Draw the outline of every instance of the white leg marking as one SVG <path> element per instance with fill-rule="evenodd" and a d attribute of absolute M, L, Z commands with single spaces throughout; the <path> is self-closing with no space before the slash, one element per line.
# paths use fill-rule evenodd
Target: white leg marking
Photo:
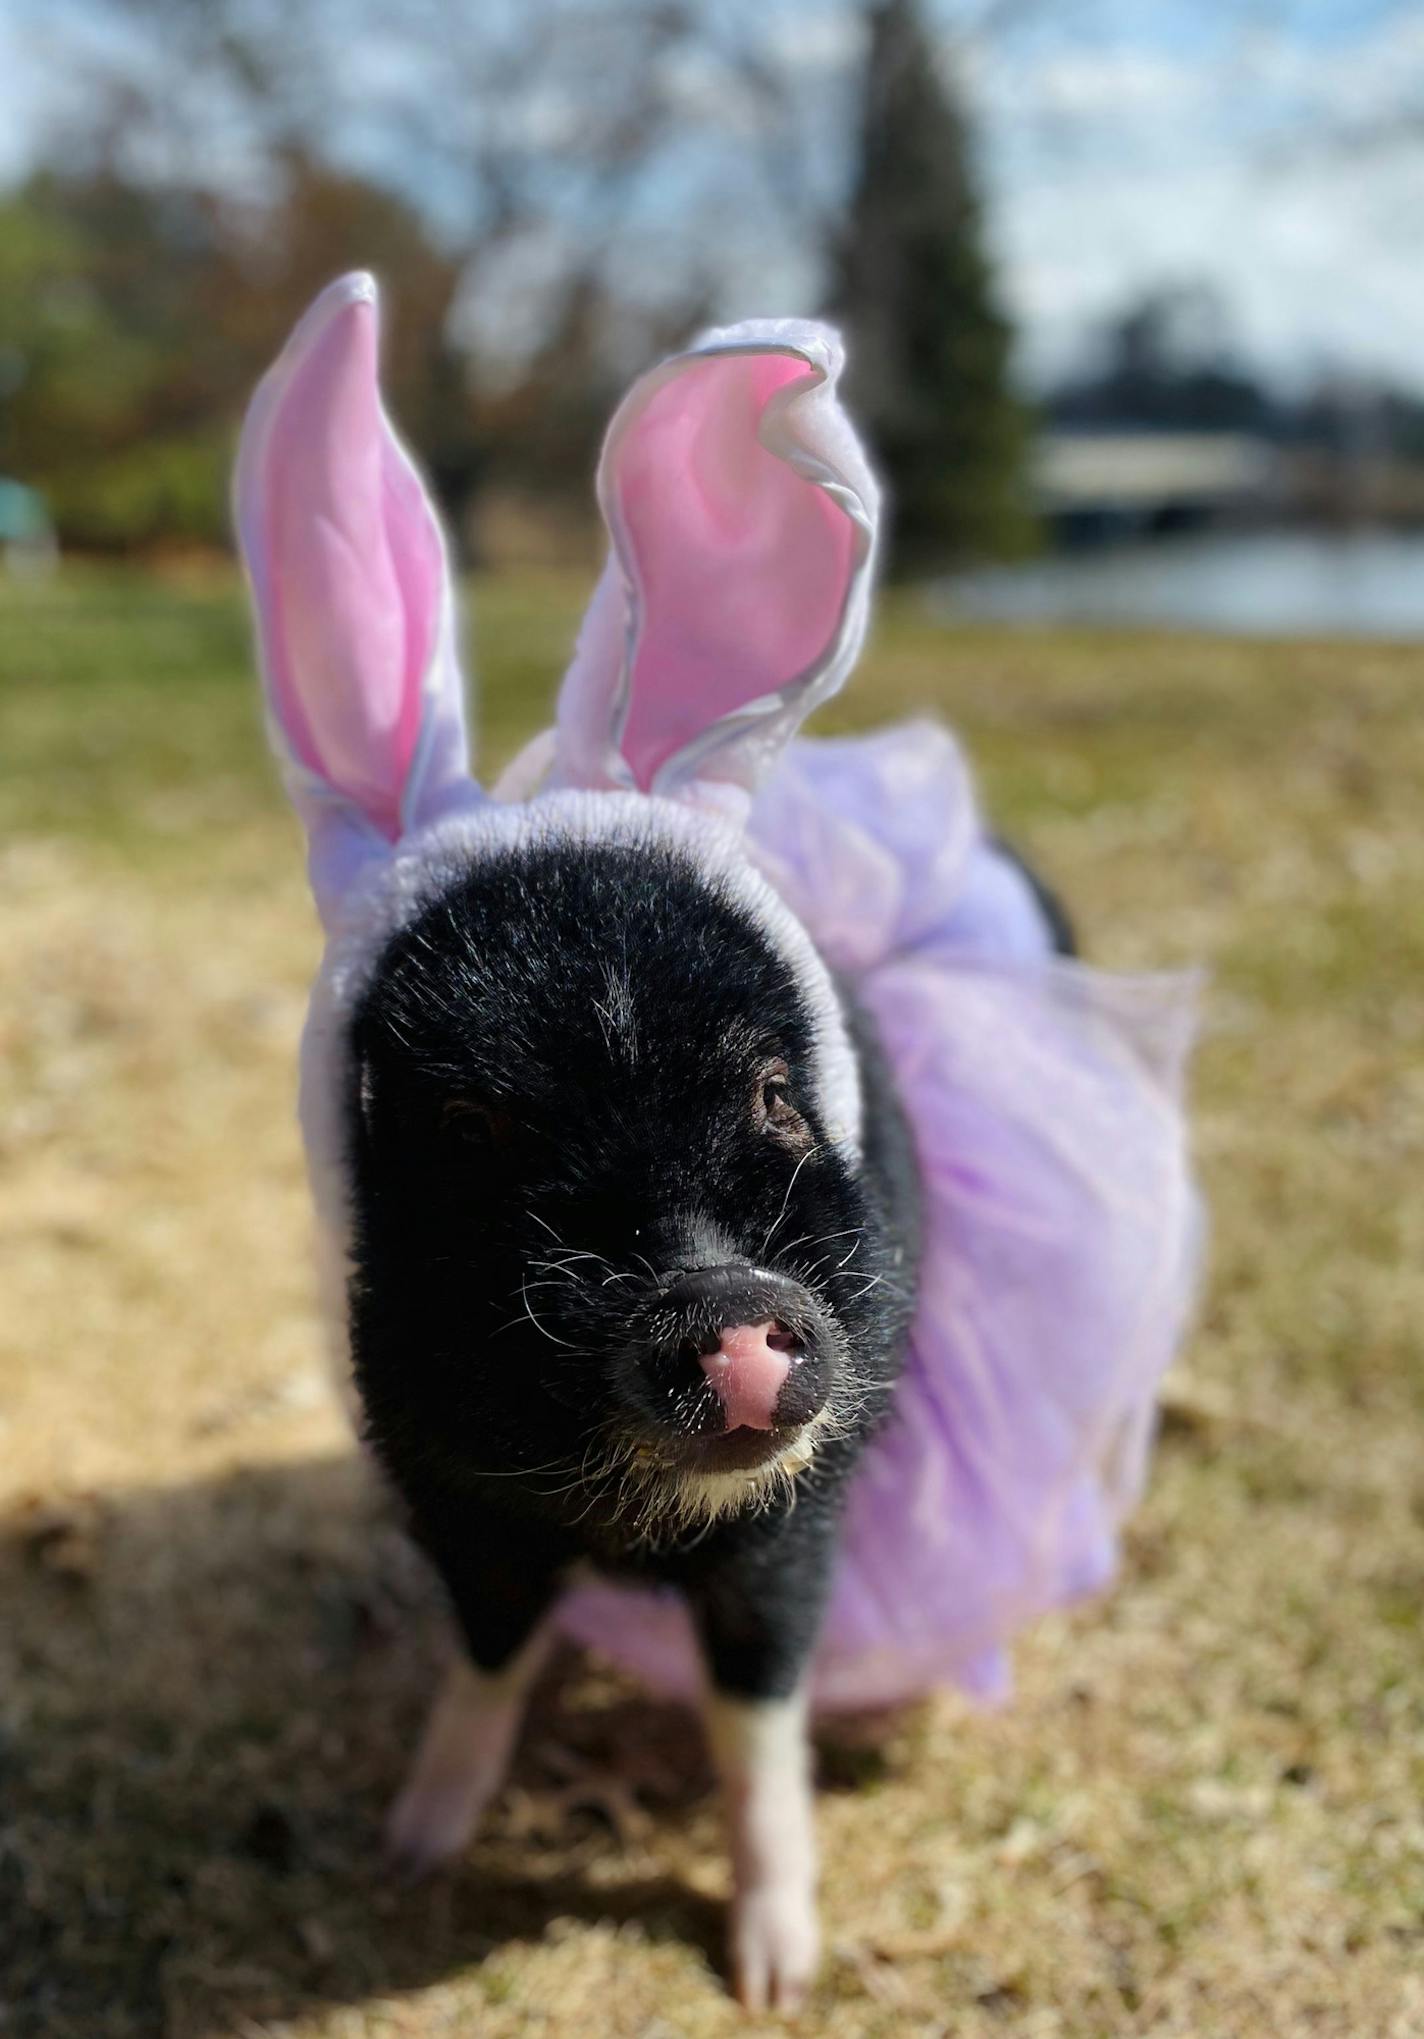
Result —
<path fill-rule="evenodd" d="M 391 1862 L 412 1878 L 423 1875 L 465 1850 L 479 1820 L 503 1784 L 529 1690 L 547 1652 L 548 1637 L 537 1633 L 499 1674 L 484 1673 L 463 1658 L 451 1667 L 433 1708 L 407 1781 L 391 1810 L 386 1829 L 386 1850 Z"/>
<path fill-rule="evenodd" d="M 726 1796 L 732 1863 L 731 1965 L 736 1996 L 748 2010 L 794 2012 L 801 2007 L 818 1965 L 819 1937 L 815 1898 L 817 1866 L 805 1695 L 774 1701 L 744 1701 L 712 1693 L 707 1706 L 708 1739 Z"/>

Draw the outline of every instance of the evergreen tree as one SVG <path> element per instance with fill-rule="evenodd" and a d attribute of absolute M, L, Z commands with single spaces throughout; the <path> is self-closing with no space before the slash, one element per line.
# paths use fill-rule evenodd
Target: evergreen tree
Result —
<path fill-rule="evenodd" d="M 836 263 L 831 307 L 851 346 L 851 392 L 890 490 L 894 565 L 899 571 L 943 564 L 954 558 L 1023 550 L 1032 530 L 1023 477 L 1026 423 L 1008 385 L 1011 328 L 995 302 L 968 126 L 915 0 L 879 0 L 869 9 L 857 170 Z"/>

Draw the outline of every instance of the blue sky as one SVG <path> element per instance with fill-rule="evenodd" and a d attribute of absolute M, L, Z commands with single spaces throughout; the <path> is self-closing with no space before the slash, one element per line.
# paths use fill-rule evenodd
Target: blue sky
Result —
<path fill-rule="evenodd" d="M 1023 361 L 1034 381 L 1080 359 L 1095 329 L 1132 294 L 1160 285 L 1206 282 L 1221 294 L 1229 331 L 1247 359 L 1295 383 L 1325 372 L 1381 376 L 1424 391 L 1424 5 L 1418 0 L 1045 0 L 1012 8 L 1007 30 L 960 55 L 981 128 L 993 234 L 1004 294 L 1021 328 Z M 842 64 L 855 29 L 846 11 L 825 0 L 790 1 L 786 35 L 804 39 L 807 64 Z M 933 9 L 949 35 L 967 6 L 939 0 Z M 1413 139 L 1398 137 L 1412 117 Z"/>
<path fill-rule="evenodd" d="M 1077 347 L 1084 328 L 1130 288 L 1198 277 L 1219 287 L 1246 353 L 1294 376 L 1328 365 L 1385 373 L 1424 387 L 1424 271 L 1418 236 L 1424 213 L 1424 8 L 1339 0 L 1300 6 L 1131 5 L 1093 7 L 1075 34 L 1053 31 L 1050 16 L 1026 45 L 990 50 L 977 73 L 1006 284 L 1035 361 L 1057 360 Z M 1412 112 L 1419 126 L 1412 144 L 1385 140 Z"/>
<path fill-rule="evenodd" d="M 1424 390 L 1424 5 L 1391 0 L 1047 0 L 1015 10 L 1004 33 L 968 48 L 961 61 L 981 126 L 992 230 L 1005 296 L 1021 327 L 1023 364 L 1035 380 L 1080 356 L 1094 327 L 1131 293 L 1160 283 L 1208 282 L 1222 294 L 1232 331 L 1247 358 L 1293 380 L 1327 370 L 1382 375 Z M 34 35 L 42 0 L 0 0 L 0 179 L 22 172 L 52 91 Z M 769 32 L 832 106 L 857 34 L 853 11 L 840 0 L 764 0 Z M 774 230 L 760 243 L 751 232 L 727 310 L 803 309 L 814 278 L 793 247 L 776 248 Z M 951 42 L 972 0 L 934 0 L 932 10 Z M 65 0 L 103 32 L 103 6 Z M 1390 140 L 1412 115 L 1413 141 Z"/>

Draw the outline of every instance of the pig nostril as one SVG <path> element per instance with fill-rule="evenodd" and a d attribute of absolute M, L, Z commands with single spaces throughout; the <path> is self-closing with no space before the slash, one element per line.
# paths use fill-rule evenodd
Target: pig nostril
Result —
<path fill-rule="evenodd" d="M 804 1356 L 804 1348 L 801 1340 L 778 1320 L 766 1337 L 767 1346 L 773 1351 L 785 1354 L 794 1361 Z"/>

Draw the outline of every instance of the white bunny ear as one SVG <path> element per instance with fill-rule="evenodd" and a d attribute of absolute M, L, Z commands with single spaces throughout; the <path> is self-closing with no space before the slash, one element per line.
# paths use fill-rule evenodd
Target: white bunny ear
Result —
<path fill-rule="evenodd" d="M 311 882 L 325 920 L 362 866 L 436 815 L 479 798 L 469 778 L 452 593 L 440 527 L 416 471 L 386 420 L 379 391 L 377 291 L 372 278 L 357 272 L 330 285 L 309 309 L 253 398 L 243 429 L 235 478 L 235 519 L 251 584 L 271 728 L 291 797 L 309 833 Z"/>
<path fill-rule="evenodd" d="M 621 404 L 608 433 L 599 473 L 599 497 L 614 546 L 561 693 L 554 777 L 565 784 L 634 786 L 661 793 L 754 788 L 809 711 L 839 688 L 858 655 L 867 621 L 880 491 L 835 392 L 843 358 L 838 337 L 826 326 L 802 321 L 759 321 L 713 332 L 639 381 Z"/>

